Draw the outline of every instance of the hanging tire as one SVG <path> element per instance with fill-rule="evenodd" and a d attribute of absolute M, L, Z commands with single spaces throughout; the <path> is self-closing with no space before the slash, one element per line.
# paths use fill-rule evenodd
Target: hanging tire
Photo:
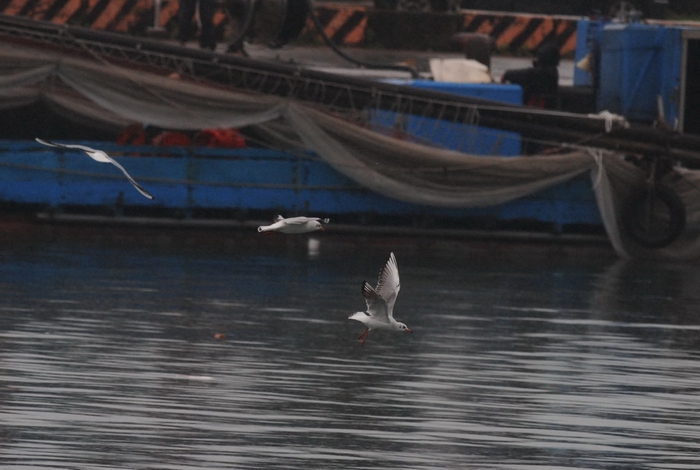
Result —
<path fill-rule="evenodd" d="M 634 196 L 624 205 L 622 215 L 623 227 L 627 236 L 642 246 L 649 248 L 662 248 L 669 245 L 679 237 L 685 226 L 686 220 L 686 213 L 684 203 L 675 191 L 667 186 L 657 183 L 653 188 L 646 189 L 639 194 Z"/>

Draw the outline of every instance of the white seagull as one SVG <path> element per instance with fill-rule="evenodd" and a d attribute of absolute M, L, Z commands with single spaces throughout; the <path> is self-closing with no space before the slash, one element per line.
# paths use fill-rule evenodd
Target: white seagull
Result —
<path fill-rule="evenodd" d="M 60 148 L 77 149 L 84 151 L 89 157 L 98 162 L 105 163 L 110 163 L 112 164 L 122 171 L 131 184 L 144 196 L 149 199 L 153 199 L 153 196 L 149 193 L 134 180 L 120 164 L 103 151 L 90 148 L 86 146 L 74 144 L 62 144 L 50 142 L 36 137 L 36 141 L 44 145 Z"/>
<path fill-rule="evenodd" d="M 329 223 L 329 218 L 321 219 L 317 217 L 308 217 L 300 216 L 298 217 L 284 218 L 279 214 L 274 220 L 273 224 L 266 226 L 259 226 L 257 230 L 260 232 L 279 232 L 289 234 L 298 234 L 316 231 L 319 230 L 323 231 L 325 230 L 321 223 Z"/>
<path fill-rule="evenodd" d="M 392 251 L 386 264 L 380 271 L 376 289 L 372 288 L 365 280 L 362 285 L 362 294 L 366 301 L 367 307 L 367 312 L 356 312 L 348 318 L 362 322 L 366 328 L 358 338 L 363 346 L 365 342 L 369 331 L 373 329 L 386 329 L 399 331 L 412 332 L 406 324 L 396 321 L 393 316 L 393 308 L 400 289 L 400 283 L 397 262 Z"/>

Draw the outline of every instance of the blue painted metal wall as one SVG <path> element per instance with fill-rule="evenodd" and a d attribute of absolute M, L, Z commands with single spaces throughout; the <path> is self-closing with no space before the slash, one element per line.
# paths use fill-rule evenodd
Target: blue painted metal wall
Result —
<path fill-rule="evenodd" d="M 314 155 L 295 155 L 273 150 L 255 148 L 233 149 L 191 149 L 176 147 L 155 147 L 123 146 L 102 142 L 84 142 L 85 145 L 105 150 L 124 166 L 130 174 L 156 197 L 152 201 L 141 196 L 114 166 L 93 161 L 81 152 L 57 151 L 34 142 L 0 141 L 0 202 L 37 205 L 49 210 L 61 210 L 75 206 L 89 206 L 97 208 L 166 209 L 182 210 L 185 214 L 196 209 L 236 209 L 244 211 L 268 211 L 272 214 L 313 213 L 326 216 L 342 214 L 373 214 L 397 216 L 422 216 L 452 218 L 488 217 L 497 220 L 532 220 L 552 223 L 559 226 L 570 224 L 601 224 L 589 177 L 585 175 L 535 195 L 500 206 L 472 209 L 437 208 L 401 202 L 370 192 L 334 170 Z"/>
<path fill-rule="evenodd" d="M 680 83 L 682 44 L 681 28 L 633 23 L 629 24 L 611 24 L 604 26 L 601 36 L 600 79 L 600 90 L 598 96 L 598 111 L 606 110 L 625 116 L 628 120 L 650 122 L 658 118 L 657 95 L 663 97 L 664 111 L 667 122 L 672 123 L 678 118 L 678 94 Z"/>
<path fill-rule="evenodd" d="M 399 129 L 421 141 L 432 143 L 450 149 L 477 155 L 506 156 L 518 156 L 522 154 L 520 134 L 486 127 L 478 126 L 478 114 L 471 116 L 473 125 L 462 122 L 452 122 L 408 114 L 400 114 L 390 111 L 376 110 L 371 113 L 371 122 L 384 128 Z M 522 88 L 518 85 L 503 85 L 439 82 L 427 80 L 390 80 L 394 83 L 442 92 L 455 94 L 522 105 Z"/>

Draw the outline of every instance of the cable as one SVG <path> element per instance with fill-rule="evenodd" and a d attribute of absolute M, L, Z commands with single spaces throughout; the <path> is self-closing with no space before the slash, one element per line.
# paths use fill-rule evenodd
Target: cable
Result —
<path fill-rule="evenodd" d="M 349 56 L 339 49 L 337 45 L 327 36 L 320 21 L 313 10 L 313 0 L 306 0 L 309 8 L 309 14 L 318 32 L 329 47 L 340 56 L 348 61 L 357 65 L 372 69 L 382 69 L 404 71 L 410 73 L 413 78 L 419 78 L 420 76 L 417 70 L 410 66 L 392 65 L 369 63 L 361 61 Z"/>

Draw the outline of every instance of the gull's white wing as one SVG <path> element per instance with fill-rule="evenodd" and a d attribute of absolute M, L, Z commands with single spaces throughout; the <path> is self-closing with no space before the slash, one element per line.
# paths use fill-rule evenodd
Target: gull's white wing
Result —
<path fill-rule="evenodd" d="M 66 146 L 62 144 L 59 144 L 44 140 L 39 138 L 35 138 L 35 139 L 37 142 L 47 146 L 56 147 L 61 147 L 65 148 Z"/>
<path fill-rule="evenodd" d="M 105 154 L 103 154 L 109 158 L 110 162 L 122 171 L 132 185 L 144 196 L 149 199 L 153 199 L 153 196 L 149 193 L 134 180 L 121 165 L 110 157 Z"/>
<path fill-rule="evenodd" d="M 63 144 L 47 141 L 39 138 L 35 138 L 36 141 L 44 145 L 60 148 L 78 149 L 88 153 L 91 158 L 96 159 L 89 153 L 96 153 L 100 151 L 94 149 L 83 145 L 73 144 Z M 112 163 L 111 159 L 109 160 L 97 160 L 104 162 Z"/>
<path fill-rule="evenodd" d="M 285 224 L 292 225 L 301 225 L 307 223 L 308 221 L 319 220 L 318 218 L 313 218 L 302 216 L 298 216 L 300 217 L 292 217 L 283 219 L 285 223 Z"/>
<path fill-rule="evenodd" d="M 306 223 L 310 221 L 320 221 L 323 223 L 329 223 L 330 219 L 326 218 L 322 219 L 319 217 L 313 217 L 299 216 L 297 217 L 293 217 L 282 220 L 291 225 L 297 225 Z"/>
<path fill-rule="evenodd" d="M 261 226 L 262 229 L 266 229 L 262 231 L 274 231 L 283 228 L 285 223 L 285 219 L 284 219 L 273 223 L 273 224 L 266 226 Z"/>
<path fill-rule="evenodd" d="M 277 230 L 282 227 L 282 225 L 281 221 L 278 221 L 270 225 L 264 226 L 259 226 L 257 230 L 259 232 L 273 232 Z"/>
<path fill-rule="evenodd" d="M 58 145 L 44 140 L 39 138 L 35 138 L 35 141 L 44 145 L 56 147 L 58 147 Z"/>
<path fill-rule="evenodd" d="M 367 313 L 376 320 L 388 323 L 389 321 L 387 309 L 387 304 L 383 298 L 365 280 L 362 285 L 362 294 L 366 301 L 367 307 Z"/>
<path fill-rule="evenodd" d="M 393 308 L 400 289 L 400 283 L 397 263 L 393 251 L 390 255 L 388 260 L 384 266 L 380 271 L 376 291 L 384 300 L 386 302 L 387 314 L 389 317 L 393 318 Z"/>
<path fill-rule="evenodd" d="M 78 149 L 83 151 L 91 158 L 96 161 L 104 163 L 110 163 L 116 166 L 127 178 L 132 185 L 144 196 L 149 199 L 153 199 L 153 196 L 137 183 L 120 164 L 104 152 L 103 151 L 94 149 L 86 146 L 75 144 L 60 144 L 43 140 L 36 137 L 36 141 L 44 145 L 61 148 Z"/>
<path fill-rule="evenodd" d="M 84 150 L 89 157 L 98 162 L 104 163 L 108 163 L 113 164 L 119 167 L 114 159 L 112 158 L 103 151 L 99 150 L 91 149 L 87 147 L 79 145 L 70 146 L 67 147 L 72 148 L 80 149 Z"/>

